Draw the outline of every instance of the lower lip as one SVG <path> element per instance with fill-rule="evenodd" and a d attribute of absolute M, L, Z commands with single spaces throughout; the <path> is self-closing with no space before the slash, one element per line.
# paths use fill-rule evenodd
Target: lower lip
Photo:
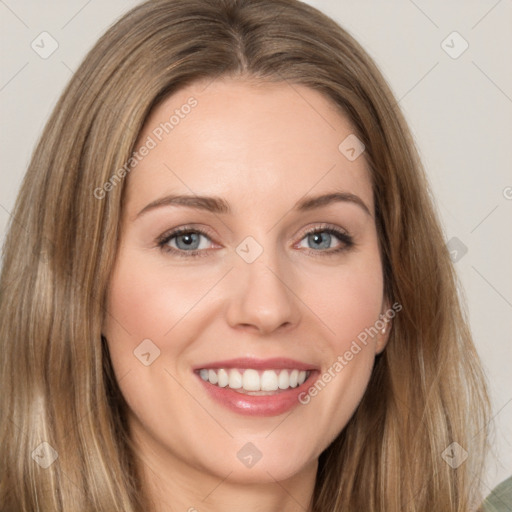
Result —
<path fill-rule="evenodd" d="M 240 393 L 227 387 L 222 388 L 212 384 L 204 380 L 197 374 L 198 377 L 205 389 L 214 400 L 231 410 L 240 414 L 252 416 L 276 416 L 284 413 L 299 405 L 299 395 L 307 390 L 312 384 L 319 372 L 313 370 L 306 381 L 301 385 L 295 388 L 289 388 L 273 395 L 257 396 Z"/>

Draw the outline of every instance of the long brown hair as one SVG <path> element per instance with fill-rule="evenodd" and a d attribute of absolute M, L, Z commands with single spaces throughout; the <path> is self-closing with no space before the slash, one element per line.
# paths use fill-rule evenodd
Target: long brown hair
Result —
<path fill-rule="evenodd" d="M 402 311 L 395 317 L 387 348 L 377 359 L 366 394 L 347 426 L 321 456 L 313 501 L 314 512 L 378 511 L 465 512 L 475 507 L 486 436 L 488 401 L 484 380 L 458 294 L 458 285 L 417 153 L 402 114 L 379 70 L 357 42 L 340 26 L 314 8 L 295 0 L 154 0 L 134 8 L 108 30 L 86 57 L 60 98 L 36 148 L 17 199 L 5 245 L 0 287 L 0 349 L 2 355 L 0 409 L 0 505 L 4 511 L 105 511 L 139 512 L 149 510 L 125 422 L 125 405 L 112 372 L 101 329 L 110 272 L 115 261 L 125 177 L 104 195 L 93 193 L 127 164 L 148 114 L 163 98 L 194 81 L 228 75 L 249 80 L 303 84 L 324 94 L 347 115 L 363 144 L 372 177 L 376 217 L 387 298 L 402 305 Z M 442 454 L 454 441 L 470 455 L 460 466 L 448 464 Z"/>

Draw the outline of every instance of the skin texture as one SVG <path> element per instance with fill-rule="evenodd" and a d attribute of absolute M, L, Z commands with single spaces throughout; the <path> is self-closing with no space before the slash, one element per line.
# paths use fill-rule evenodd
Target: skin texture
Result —
<path fill-rule="evenodd" d="M 108 312 L 103 325 L 117 379 L 130 409 L 129 423 L 132 436 L 139 449 L 145 480 L 157 510 L 239 511 L 308 511 L 315 481 L 318 457 L 349 421 L 365 391 L 376 353 L 383 351 L 389 330 L 372 338 L 316 397 L 282 415 L 267 417 L 242 416 L 211 400 L 191 368 L 201 363 L 237 357 L 289 357 L 318 366 L 323 374 L 365 329 L 373 325 L 388 306 L 383 296 L 383 278 L 375 224 L 371 182 L 364 155 L 350 162 L 337 147 L 353 131 L 349 122 L 323 95 L 306 87 L 284 83 L 265 85 L 227 78 L 210 83 L 195 83 L 169 97 L 153 111 L 138 140 L 141 145 L 153 131 L 193 96 L 198 104 L 142 159 L 128 177 L 119 250 L 108 293 Z M 213 213 L 178 205 L 161 206 L 136 216 L 147 204 L 171 193 L 223 197 L 233 212 Z M 161 235 L 180 226 L 207 229 L 208 237 L 200 236 L 203 257 L 187 256 L 183 238 L 168 243 L 186 257 L 163 251 L 156 242 Z M 294 211 L 294 204 L 305 197 L 341 191 L 355 194 L 365 203 L 370 213 L 353 202 L 336 202 L 307 212 Z M 355 245 L 339 253 L 327 253 L 346 244 L 335 237 L 319 242 L 305 233 L 328 224 L 350 233 Z M 158 358 L 145 367 L 133 353 L 143 339 L 149 339 L 161 350 Z M 264 250 L 250 265 L 236 252 L 236 247 L 250 235 Z M 263 455 L 256 465 L 248 469 L 237 457 L 237 452 L 250 441 Z"/>

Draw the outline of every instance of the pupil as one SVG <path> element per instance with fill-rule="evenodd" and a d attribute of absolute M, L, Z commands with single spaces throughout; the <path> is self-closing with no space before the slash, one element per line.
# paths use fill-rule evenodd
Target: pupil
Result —
<path fill-rule="evenodd" d="M 327 233 L 323 234 L 324 233 L 316 233 L 312 235 L 311 236 L 315 244 L 318 244 L 317 247 L 325 248 L 329 248 L 330 242 L 330 237 L 331 235 Z"/>
<path fill-rule="evenodd" d="M 178 248 L 197 248 L 197 245 L 199 241 L 199 235 L 195 233 L 187 233 L 181 235 L 177 237 L 176 241 Z"/>

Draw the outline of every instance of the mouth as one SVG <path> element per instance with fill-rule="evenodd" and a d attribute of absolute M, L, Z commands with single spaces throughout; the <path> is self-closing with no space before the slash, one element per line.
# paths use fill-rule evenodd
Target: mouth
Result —
<path fill-rule="evenodd" d="M 216 402 L 240 414 L 258 416 L 275 416 L 288 411 L 300 403 L 298 397 L 303 392 L 311 385 L 316 376 L 320 375 L 319 369 L 312 365 L 288 359 L 280 358 L 261 360 L 249 358 L 244 358 L 205 364 L 193 370 L 207 394 Z"/>
<path fill-rule="evenodd" d="M 255 396 L 262 396 L 275 394 L 286 390 L 295 388 L 303 384 L 311 374 L 311 370 L 287 369 L 273 369 L 259 370 L 252 368 L 240 369 L 236 368 L 226 369 L 222 368 L 218 369 L 205 369 L 199 369 L 198 373 L 202 380 L 220 388 L 228 388 L 239 393 Z"/>

